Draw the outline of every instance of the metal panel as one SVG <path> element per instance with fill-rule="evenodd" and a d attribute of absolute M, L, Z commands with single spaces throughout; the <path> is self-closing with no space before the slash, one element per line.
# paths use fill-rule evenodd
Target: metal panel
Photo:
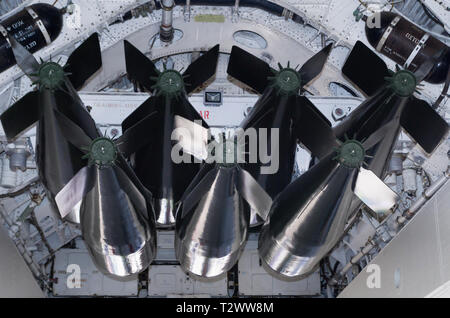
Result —
<path fill-rule="evenodd" d="M 149 278 L 148 295 L 151 297 L 175 297 L 186 296 L 209 297 L 222 297 L 227 296 L 227 279 L 223 278 L 219 280 L 209 281 L 197 281 L 192 279 L 181 270 L 180 266 L 172 265 L 154 265 L 149 268 Z"/>
<path fill-rule="evenodd" d="M 155 261 L 177 261 L 174 248 L 174 242 L 175 238 L 174 235 L 174 231 L 158 231 L 157 234 L 157 253 Z"/>
<path fill-rule="evenodd" d="M 158 231 L 158 243 L 157 254 L 155 262 L 165 264 L 163 265 L 150 265 L 148 276 L 149 281 L 148 288 L 148 297 L 179 297 L 184 296 L 211 297 L 227 296 L 228 291 L 227 278 L 222 278 L 214 280 L 198 281 L 191 278 L 177 265 L 167 265 L 167 262 L 178 262 L 175 257 L 174 242 L 174 231 Z"/>
<path fill-rule="evenodd" d="M 138 283 L 136 279 L 130 280 L 116 280 L 103 275 L 94 265 L 86 249 L 62 249 L 55 254 L 54 274 L 55 282 L 53 286 L 53 294 L 56 296 L 137 296 L 138 292 Z M 74 272 L 67 268 L 72 264 L 78 265 L 81 271 L 80 288 L 70 288 L 67 283 L 68 279 L 72 279 Z"/>
<path fill-rule="evenodd" d="M 0 224 L 0 298 L 13 298 L 17 297 L 26 298 L 39 298 L 44 297 L 43 293 L 37 284 L 32 274 L 21 255 L 17 251 L 13 243 L 2 226 Z"/>
<path fill-rule="evenodd" d="M 450 248 L 450 213 L 450 180 L 444 186 L 423 207 L 409 223 L 399 233 L 349 285 L 339 296 L 343 298 L 350 297 L 424 297 L 436 291 L 432 296 L 441 294 L 438 288 L 445 285 L 450 279 L 450 257 L 448 252 Z M 375 283 L 379 277 L 380 286 Z"/>
<path fill-rule="evenodd" d="M 240 259 L 238 267 L 239 269 L 239 293 L 243 296 L 314 296 L 320 294 L 320 279 L 319 272 L 315 272 L 303 280 L 289 281 L 280 280 L 268 274 L 262 266 L 259 257 L 257 247 L 258 243 L 256 234 L 252 234 Z"/>
<path fill-rule="evenodd" d="M 130 114 L 150 96 L 148 94 L 110 93 L 83 93 L 79 94 L 84 104 L 92 107 L 91 114 L 99 125 L 120 125 L 123 119 Z M 231 127 L 238 126 L 248 112 L 254 105 L 259 97 L 255 95 L 223 95 L 223 105 L 219 107 L 206 106 L 204 103 L 204 94 L 194 94 L 189 99 L 193 106 L 203 117 L 210 126 L 227 127 Z M 362 101 L 362 99 L 353 97 L 324 97 L 310 96 L 309 98 L 318 109 L 335 125 L 336 123 L 332 115 L 334 109 L 338 107 L 342 109 L 347 114 L 357 107 Z"/>

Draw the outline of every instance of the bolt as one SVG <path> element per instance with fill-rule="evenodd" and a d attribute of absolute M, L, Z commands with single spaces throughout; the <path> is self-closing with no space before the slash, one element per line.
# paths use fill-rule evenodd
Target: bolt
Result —
<path fill-rule="evenodd" d="M 115 137 L 119 134 L 119 130 L 116 128 L 112 128 L 110 131 L 110 135 L 113 137 Z"/>
<path fill-rule="evenodd" d="M 332 116 L 335 121 L 339 121 L 346 117 L 347 114 L 346 113 L 344 109 L 338 106 L 333 109 Z"/>

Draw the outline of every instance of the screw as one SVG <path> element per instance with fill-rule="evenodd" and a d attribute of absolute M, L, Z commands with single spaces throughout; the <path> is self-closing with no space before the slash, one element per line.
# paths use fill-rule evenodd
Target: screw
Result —
<path fill-rule="evenodd" d="M 117 136 L 119 134 L 119 130 L 116 128 L 112 128 L 110 132 L 110 135 L 113 137 Z"/>
<path fill-rule="evenodd" d="M 340 107 L 336 107 L 333 109 L 332 116 L 335 121 L 339 121 L 346 117 L 346 112 Z"/>

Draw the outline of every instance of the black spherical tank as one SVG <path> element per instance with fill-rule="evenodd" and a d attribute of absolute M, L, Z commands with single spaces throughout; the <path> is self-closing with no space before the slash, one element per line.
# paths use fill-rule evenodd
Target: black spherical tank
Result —
<path fill-rule="evenodd" d="M 434 66 L 425 80 L 431 83 L 437 84 L 445 81 L 450 63 L 450 50 L 448 46 L 414 24 L 400 16 L 391 12 L 380 12 L 373 15 L 366 20 L 365 32 L 369 43 L 379 52 L 388 57 L 411 72 L 415 72 L 423 63 L 431 59 L 435 60 Z"/>
<path fill-rule="evenodd" d="M 60 35 L 63 25 L 63 19 L 62 12 L 57 8 L 51 5 L 42 3 L 38 3 L 24 8 L 23 10 L 12 16 L 0 22 L 0 72 L 4 71 L 16 64 L 8 39 L 8 35 L 14 37 L 18 42 L 32 53 L 36 52 L 54 41 Z"/>

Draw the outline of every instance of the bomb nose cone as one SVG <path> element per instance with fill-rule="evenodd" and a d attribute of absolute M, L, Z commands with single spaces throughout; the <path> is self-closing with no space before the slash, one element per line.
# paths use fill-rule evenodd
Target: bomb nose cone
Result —
<path fill-rule="evenodd" d="M 88 249 L 97 267 L 104 273 L 120 277 L 126 277 L 140 273 L 150 265 L 151 261 L 154 257 L 155 251 L 150 248 L 148 243 L 145 246 L 133 253 L 122 255 L 100 253 L 88 245 Z"/>
<path fill-rule="evenodd" d="M 175 244 L 176 254 L 181 266 L 185 271 L 197 276 L 205 278 L 212 278 L 222 275 L 231 269 L 237 262 L 247 239 L 249 219 L 249 213 L 244 211 L 244 203 L 235 186 L 236 167 L 217 166 L 212 172 L 213 180 L 211 184 L 207 184 L 208 191 L 202 196 L 199 202 L 188 211 L 178 211 Z M 187 203 L 184 200 L 183 205 Z"/>
<path fill-rule="evenodd" d="M 105 273 L 121 277 L 137 274 L 147 268 L 155 256 L 156 246 L 156 235 L 154 222 L 148 219 L 148 207 L 145 199 L 123 171 L 115 166 L 99 168 L 93 165 L 92 181 L 94 185 L 91 191 L 87 193 L 80 209 L 82 233 L 89 250 L 98 268 Z"/>
<path fill-rule="evenodd" d="M 181 267 L 187 272 L 195 276 L 208 279 L 218 277 L 229 271 L 237 262 L 241 253 L 241 248 L 233 248 L 231 249 L 225 245 L 212 247 L 208 242 L 201 243 L 194 241 L 188 242 L 185 240 L 181 240 L 176 236 L 176 253 Z M 245 240 L 241 243 L 244 244 Z"/>
<path fill-rule="evenodd" d="M 259 254 L 265 269 L 274 276 L 284 279 L 299 279 L 306 276 L 314 270 L 315 262 L 315 258 L 306 256 L 298 256 L 292 253 L 289 247 L 285 246 L 285 242 L 278 242 L 270 233 L 269 226 L 264 226 L 260 234 L 259 241 Z"/>
<path fill-rule="evenodd" d="M 337 160 L 343 160 L 346 165 L 335 160 L 335 153 L 331 153 L 299 178 L 292 182 L 274 201 L 269 214 L 270 218 L 266 222 L 261 232 L 258 246 L 259 254 L 264 264 L 274 276 L 290 279 L 300 279 L 312 273 L 323 258 L 337 242 L 345 227 L 349 206 L 354 195 L 352 189 L 358 169 L 349 167 L 350 164 L 359 165 L 359 159 L 363 158 L 359 144 L 353 141 L 349 141 L 340 147 Z"/>

